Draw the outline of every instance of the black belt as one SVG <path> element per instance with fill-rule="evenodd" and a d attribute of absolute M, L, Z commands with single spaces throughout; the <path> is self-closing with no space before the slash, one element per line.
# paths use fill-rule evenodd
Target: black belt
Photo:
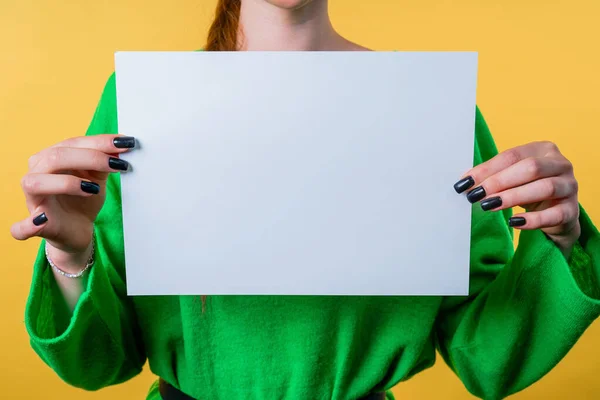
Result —
<path fill-rule="evenodd" d="M 159 381 L 159 391 L 161 396 L 163 400 L 195 400 L 195 399 L 187 395 L 165 381 L 161 378 Z M 386 397 L 384 391 L 379 393 L 375 393 L 362 397 L 357 400 L 385 400 Z"/>

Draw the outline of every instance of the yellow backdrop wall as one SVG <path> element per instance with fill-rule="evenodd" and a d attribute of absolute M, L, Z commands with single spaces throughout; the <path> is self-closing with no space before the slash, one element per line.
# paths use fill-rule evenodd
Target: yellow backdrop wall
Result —
<path fill-rule="evenodd" d="M 26 171 L 26 162 L 29 155 L 64 138 L 82 134 L 87 126 L 103 86 L 113 67 L 113 53 L 117 50 L 192 50 L 201 46 L 214 9 L 214 1 L 200 0 L 161 1 L 153 0 L 55 1 L 45 0 L 0 0 L 0 128 L 3 134 L 0 149 L 1 198 L 0 229 L 0 301 L 2 313 L 0 335 L 0 397 L 15 399 L 142 399 L 153 377 L 148 371 L 127 383 L 94 393 L 86 393 L 63 384 L 37 357 L 29 347 L 23 323 L 23 311 L 31 274 L 31 267 L 39 241 L 16 243 L 9 235 L 10 223 L 27 215 L 18 181 Z M 600 57 L 598 52 L 600 4 L 597 0 L 556 0 L 549 2 L 534 0 L 491 2 L 476 0 L 443 1 L 439 0 L 331 0 L 331 12 L 336 28 L 354 40 L 378 50 L 476 50 L 480 55 L 478 101 L 501 150 L 526 142 L 541 139 L 553 140 L 574 163 L 581 188 L 580 198 L 596 223 L 600 223 L 600 192 L 598 163 L 600 102 Z M 595 323 L 559 366 L 538 383 L 514 397 L 518 399 L 563 398 L 582 399 L 600 398 L 600 323 Z M 472 398 L 440 360 L 436 366 L 394 389 L 399 398 L 424 398 L 467 399 Z"/>

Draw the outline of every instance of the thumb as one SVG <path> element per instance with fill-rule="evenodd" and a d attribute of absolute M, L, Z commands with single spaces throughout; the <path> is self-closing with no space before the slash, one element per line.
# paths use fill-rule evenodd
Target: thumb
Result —
<path fill-rule="evenodd" d="M 43 212 L 31 218 L 31 216 L 12 225 L 10 230 L 13 237 L 18 240 L 25 240 L 35 236 L 38 236 L 45 226 L 48 220 L 47 214 Z"/>

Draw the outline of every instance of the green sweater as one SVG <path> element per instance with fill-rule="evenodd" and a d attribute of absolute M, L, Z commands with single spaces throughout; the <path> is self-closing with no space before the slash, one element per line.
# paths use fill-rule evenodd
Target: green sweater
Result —
<path fill-rule="evenodd" d="M 152 372 L 197 399 L 352 399 L 389 388 L 434 364 L 437 349 L 472 394 L 487 399 L 499 399 L 533 384 L 557 364 L 600 313 L 600 234 L 581 207 L 582 235 L 568 260 L 541 231 L 523 231 L 516 252 L 507 219 L 511 211 L 483 212 L 478 204 L 473 207 L 470 296 L 446 297 L 239 296 L 208 296 L 205 311 L 199 296 L 155 296 L 127 297 L 126 293 L 119 175 L 113 173 L 108 180 L 106 202 L 96 222 L 97 247 L 96 261 L 88 276 L 87 286 L 72 315 L 67 311 L 40 246 L 26 309 L 25 323 L 34 350 L 65 382 L 90 391 L 121 383 L 139 374 L 147 359 Z M 118 132 L 114 74 L 108 81 L 88 131 L 88 135 Z M 481 163 L 498 153 L 484 119 L 477 109 L 474 163 Z M 147 399 L 160 399 L 155 383 L 150 389 Z"/>

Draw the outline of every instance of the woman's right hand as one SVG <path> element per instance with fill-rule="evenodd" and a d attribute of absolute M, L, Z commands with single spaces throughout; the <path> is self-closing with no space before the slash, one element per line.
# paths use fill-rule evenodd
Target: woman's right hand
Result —
<path fill-rule="evenodd" d="M 24 240 L 36 236 L 45 238 L 59 257 L 77 259 L 89 251 L 93 230 L 93 223 L 102 207 L 106 195 L 105 188 L 109 172 L 126 171 L 129 166 L 127 162 L 118 158 L 118 154 L 125 152 L 135 146 L 135 138 L 118 135 L 105 135 L 75 137 L 43 150 L 29 158 L 29 171 L 23 178 L 21 182 L 30 216 L 11 227 L 11 234 L 15 239 Z"/>

